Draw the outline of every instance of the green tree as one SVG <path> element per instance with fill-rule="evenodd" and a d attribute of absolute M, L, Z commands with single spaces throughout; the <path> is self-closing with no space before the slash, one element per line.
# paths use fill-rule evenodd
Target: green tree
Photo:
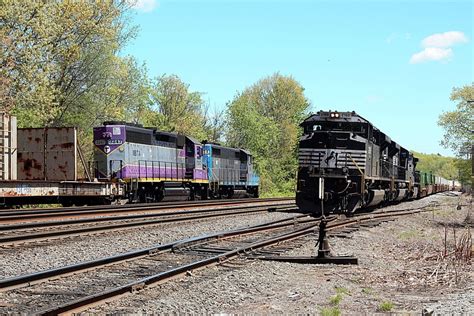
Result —
<path fill-rule="evenodd" d="M 294 184 L 297 165 L 297 150 L 298 138 L 300 134 L 299 125 L 306 114 L 310 103 L 304 95 L 304 88 L 293 78 L 276 73 L 259 81 L 236 96 L 228 105 L 228 126 L 226 136 L 229 145 L 250 150 L 254 156 L 257 169 L 261 177 L 261 193 L 266 194 L 292 194 L 294 190 Z"/>
<path fill-rule="evenodd" d="M 139 66 L 133 58 L 119 56 L 119 52 L 135 33 L 135 28 L 128 25 L 130 5 L 129 1 L 123 0 L 90 2 L 85 1 L 18 1 L 6 0 L 1 3 L 0 20 L 0 106 L 0 110 L 17 116 L 20 127 L 61 126 L 79 126 L 79 138 L 85 149 L 87 155 L 92 153 L 92 127 L 107 119 L 126 119 L 132 117 L 138 117 L 149 104 L 149 84 L 144 66 Z"/>
<path fill-rule="evenodd" d="M 130 6 L 126 0 L 118 1 L 82 2 L 70 1 L 11 1 L 7 0 L 2 2 L 0 19 L 2 68 L 0 84 L 4 87 L 8 85 L 7 94 L 4 88 L 0 89 L 1 103 L 4 111 L 17 115 L 22 126 L 93 125 L 95 120 L 106 117 L 123 117 L 125 111 L 120 101 L 127 92 L 122 89 L 124 84 L 116 79 L 128 80 L 127 70 L 131 69 L 130 60 L 118 57 L 118 52 L 134 34 L 134 29 L 128 27 L 127 16 Z"/>
<path fill-rule="evenodd" d="M 450 97 L 451 101 L 457 101 L 456 110 L 442 113 L 439 118 L 438 124 L 445 129 L 444 137 L 441 143 L 444 147 L 451 149 L 458 154 L 470 150 L 471 144 L 474 139 L 472 131 L 474 130 L 474 102 L 474 83 L 460 88 L 454 88 Z"/>
<path fill-rule="evenodd" d="M 460 180 L 466 183 L 472 177 L 471 162 L 467 159 L 462 159 L 468 155 L 474 140 L 474 136 L 473 132 L 474 128 L 474 83 L 459 88 L 453 88 L 450 98 L 453 101 L 458 102 L 454 111 L 446 112 L 442 113 L 439 118 L 438 124 L 445 129 L 445 133 L 441 143 L 444 147 L 452 149 L 459 158 L 456 163 L 456 165 L 460 172 Z"/>
<path fill-rule="evenodd" d="M 205 122 L 205 127 L 204 127 L 206 134 L 206 139 L 207 141 L 220 143 L 223 142 L 225 128 L 227 123 L 225 115 L 225 110 L 219 110 L 215 109 L 211 114 L 209 111 L 209 107 L 206 107 L 204 112 Z"/>
<path fill-rule="evenodd" d="M 428 154 L 413 152 L 415 157 L 419 159 L 417 166 L 417 170 L 428 172 L 432 172 L 437 175 L 449 180 L 458 179 L 458 170 L 457 163 L 458 159 L 451 157 L 445 157 L 438 154 Z"/>
<path fill-rule="evenodd" d="M 148 113 L 144 119 L 144 125 L 151 126 L 167 131 L 172 131 L 192 136 L 200 140 L 206 138 L 204 108 L 205 110 L 205 103 L 200 92 L 191 92 L 188 84 L 184 83 L 177 75 L 164 75 L 157 78 L 151 92 L 152 104 L 149 108 Z"/>

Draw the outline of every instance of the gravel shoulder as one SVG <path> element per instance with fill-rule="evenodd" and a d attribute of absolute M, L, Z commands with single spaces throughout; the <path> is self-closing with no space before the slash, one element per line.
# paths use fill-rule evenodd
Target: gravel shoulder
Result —
<path fill-rule="evenodd" d="M 471 262 L 455 259 L 454 233 L 456 236 L 456 245 L 460 245 L 462 236 L 468 232 L 464 221 L 468 212 L 468 206 L 458 210 L 452 204 L 457 203 L 458 197 L 437 194 L 420 200 L 391 206 L 387 209 L 420 207 L 434 200 L 451 206 L 438 206 L 435 211 L 406 216 L 371 228 L 363 228 L 351 234 L 351 238 L 331 238 L 330 243 L 334 254 L 350 254 L 359 258 L 359 266 L 309 265 L 256 261 L 238 259 L 212 268 L 194 271 L 185 277 L 102 305 L 87 312 L 93 313 L 191 313 L 204 314 L 213 313 L 236 314 L 309 314 L 374 314 L 388 311 L 403 314 L 421 314 L 423 310 L 437 314 L 474 314 L 474 274 Z M 309 236 L 300 247 L 290 251 L 285 255 L 314 255 L 316 236 Z M 445 256 L 445 231 L 447 244 Z M 469 203 L 464 197 L 463 204 Z"/>
<path fill-rule="evenodd" d="M 0 249 L 0 278 L 6 278 L 81 262 L 100 258 L 137 249 L 149 247 L 182 239 L 221 231 L 247 227 L 286 218 L 292 218 L 294 213 L 266 212 L 255 213 L 206 219 L 195 221 L 189 221 L 157 225 L 152 227 L 148 226 L 117 232 L 108 232 L 103 234 L 75 237 L 68 239 L 53 241 L 16 248 L 8 248 Z"/>

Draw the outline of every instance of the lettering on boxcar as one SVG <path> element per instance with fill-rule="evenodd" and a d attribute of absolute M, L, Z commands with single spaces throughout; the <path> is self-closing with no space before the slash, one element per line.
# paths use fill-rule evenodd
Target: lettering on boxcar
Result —
<path fill-rule="evenodd" d="M 31 186 L 28 184 L 18 184 L 16 188 L 16 193 L 19 195 L 31 195 L 32 191 Z"/>

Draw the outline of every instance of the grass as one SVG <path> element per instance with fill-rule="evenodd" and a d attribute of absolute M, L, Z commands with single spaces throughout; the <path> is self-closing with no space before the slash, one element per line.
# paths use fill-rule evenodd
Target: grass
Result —
<path fill-rule="evenodd" d="M 260 198 L 293 198 L 295 197 L 295 193 L 293 192 L 264 192 L 259 195 Z"/>
<path fill-rule="evenodd" d="M 362 293 L 369 295 L 371 295 L 375 292 L 370 288 L 363 288 L 362 291 Z"/>
<path fill-rule="evenodd" d="M 395 305 L 391 302 L 389 301 L 385 301 L 381 303 L 378 308 L 380 310 L 378 311 L 388 312 L 392 310 L 394 306 Z"/>
<path fill-rule="evenodd" d="M 329 308 L 323 308 L 320 312 L 321 316 L 340 316 L 341 314 L 341 312 L 338 307 L 333 307 Z"/>
<path fill-rule="evenodd" d="M 320 312 L 322 316 L 337 316 L 341 315 L 341 312 L 338 306 L 341 301 L 342 300 L 344 295 L 350 295 L 350 291 L 343 287 L 335 287 L 336 293 L 336 295 L 332 296 L 331 297 L 329 301 L 330 305 L 332 305 L 332 307 L 327 307 L 322 309 Z"/>
<path fill-rule="evenodd" d="M 343 287 L 336 287 L 335 290 L 336 288 L 336 293 L 339 294 L 341 294 L 350 295 L 350 291 L 347 289 Z"/>
<path fill-rule="evenodd" d="M 330 298 L 330 304 L 335 306 L 339 305 L 339 304 L 343 297 L 342 298 L 342 294 L 339 293 L 335 295 Z"/>

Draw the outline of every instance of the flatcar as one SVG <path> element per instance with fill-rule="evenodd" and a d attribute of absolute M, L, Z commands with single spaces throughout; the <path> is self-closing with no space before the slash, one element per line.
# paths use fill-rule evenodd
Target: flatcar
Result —
<path fill-rule="evenodd" d="M 303 134 L 299 142 L 296 200 L 297 204 L 302 211 L 317 213 L 326 212 L 351 214 L 362 208 L 417 198 L 449 189 L 449 182 L 430 173 L 421 173 L 416 170 L 418 159 L 408 150 L 398 144 L 367 120 L 355 112 L 320 111 L 302 121 Z"/>
<path fill-rule="evenodd" d="M 103 126 L 94 128 L 94 176 L 101 181 L 117 181 L 124 182 L 127 199 L 131 202 L 154 202 L 166 200 L 187 200 L 217 198 L 229 198 L 253 196 L 258 196 L 258 184 L 259 180 L 254 170 L 252 156 L 249 152 L 242 149 L 224 147 L 217 144 L 202 143 L 191 137 L 175 133 L 165 132 L 152 128 L 145 128 L 140 125 L 121 122 L 105 122 Z"/>

